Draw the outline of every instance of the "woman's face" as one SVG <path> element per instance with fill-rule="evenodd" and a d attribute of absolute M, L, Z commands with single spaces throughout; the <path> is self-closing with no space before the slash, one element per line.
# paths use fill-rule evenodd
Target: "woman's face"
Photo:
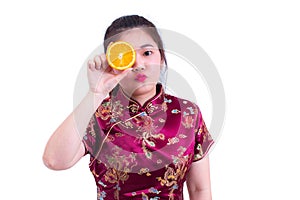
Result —
<path fill-rule="evenodd" d="M 131 70 L 125 78 L 120 81 L 120 85 L 125 92 L 129 95 L 133 97 L 140 96 L 147 96 L 148 93 L 155 95 L 156 89 L 156 85 L 159 79 L 161 69 L 163 62 L 157 45 L 154 41 L 150 35 L 145 32 L 140 28 L 135 28 L 123 32 L 118 39 L 130 43 L 134 48 L 136 52 L 136 60 Z"/>

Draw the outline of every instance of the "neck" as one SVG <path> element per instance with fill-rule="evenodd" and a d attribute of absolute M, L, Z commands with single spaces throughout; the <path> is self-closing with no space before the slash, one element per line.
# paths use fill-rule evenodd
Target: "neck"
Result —
<path fill-rule="evenodd" d="M 156 95 L 156 84 L 151 84 L 147 85 L 146 85 L 137 89 L 133 92 L 129 92 L 123 89 L 123 92 L 128 96 L 129 96 L 136 101 L 142 106 L 143 106 L 145 102 Z M 130 94 L 132 95 L 129 95 Z"/>
<path fill-rule="evenodd" d="M 156 90 L 157 89 L 153 90 L 150 92 L 143 94 L 132 95 L 132 98 L 136 101 L 141 105 L 143 106 L 145 102 L 156 95 Z"/>

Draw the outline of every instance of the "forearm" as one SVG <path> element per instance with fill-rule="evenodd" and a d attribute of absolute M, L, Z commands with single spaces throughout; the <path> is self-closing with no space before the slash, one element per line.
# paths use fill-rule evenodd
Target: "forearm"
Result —
<path fill-rule="evenodd" d="M 187 187 L 189 194 L 191 200 L 210 200 L 212 199 L 211 190 L 210 173 L 209 164 L 209 157 L 207 156 L 201 160 L 192 163 L 190 170 L 187 177 Z"/>
<path fill-rule="evenodd" d="M 190 200 L 212 200 L 211 190 L 209 189 L 204 189 L 206 190 L 201 190 L 189 191 L 189 194 Z"/>
<path fill-rule="evenodd" d="M 75 109 L 64 121 L 56 130 L 51 137 L 48 142 L 46 146 L 44 154 L 43 159 L 45 163 L 49 168 L 56 169 L 64 169 L 68 168 L 72 165 L 81 145 L 82 139 L 85 133 L 86 128 L 92 116 L 95 112 L 98 106 L 102 101 L 105 97 L 102 95 L 96 95 L 93 93 L 89 92 L 81 102 Z"/>

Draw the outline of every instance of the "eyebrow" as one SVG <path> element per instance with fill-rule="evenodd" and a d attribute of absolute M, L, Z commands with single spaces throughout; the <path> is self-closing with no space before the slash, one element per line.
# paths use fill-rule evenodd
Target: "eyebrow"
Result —
<path fill-rule="evenodd" d="M 153 47 L 155 47 L 151 44 L 145 44 L 141 46 L 140 47 L 140 48 Z"/>

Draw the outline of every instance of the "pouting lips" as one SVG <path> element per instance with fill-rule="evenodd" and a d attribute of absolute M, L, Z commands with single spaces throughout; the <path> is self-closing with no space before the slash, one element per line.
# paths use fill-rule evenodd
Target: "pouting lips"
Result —
<path fill-rule="evenodd" d="M 135 80 L 140 82 L 144 82 L 147 77 L 146 75 L 142 74 L 137 74 L 136 78 L 135 79 Z"/>

